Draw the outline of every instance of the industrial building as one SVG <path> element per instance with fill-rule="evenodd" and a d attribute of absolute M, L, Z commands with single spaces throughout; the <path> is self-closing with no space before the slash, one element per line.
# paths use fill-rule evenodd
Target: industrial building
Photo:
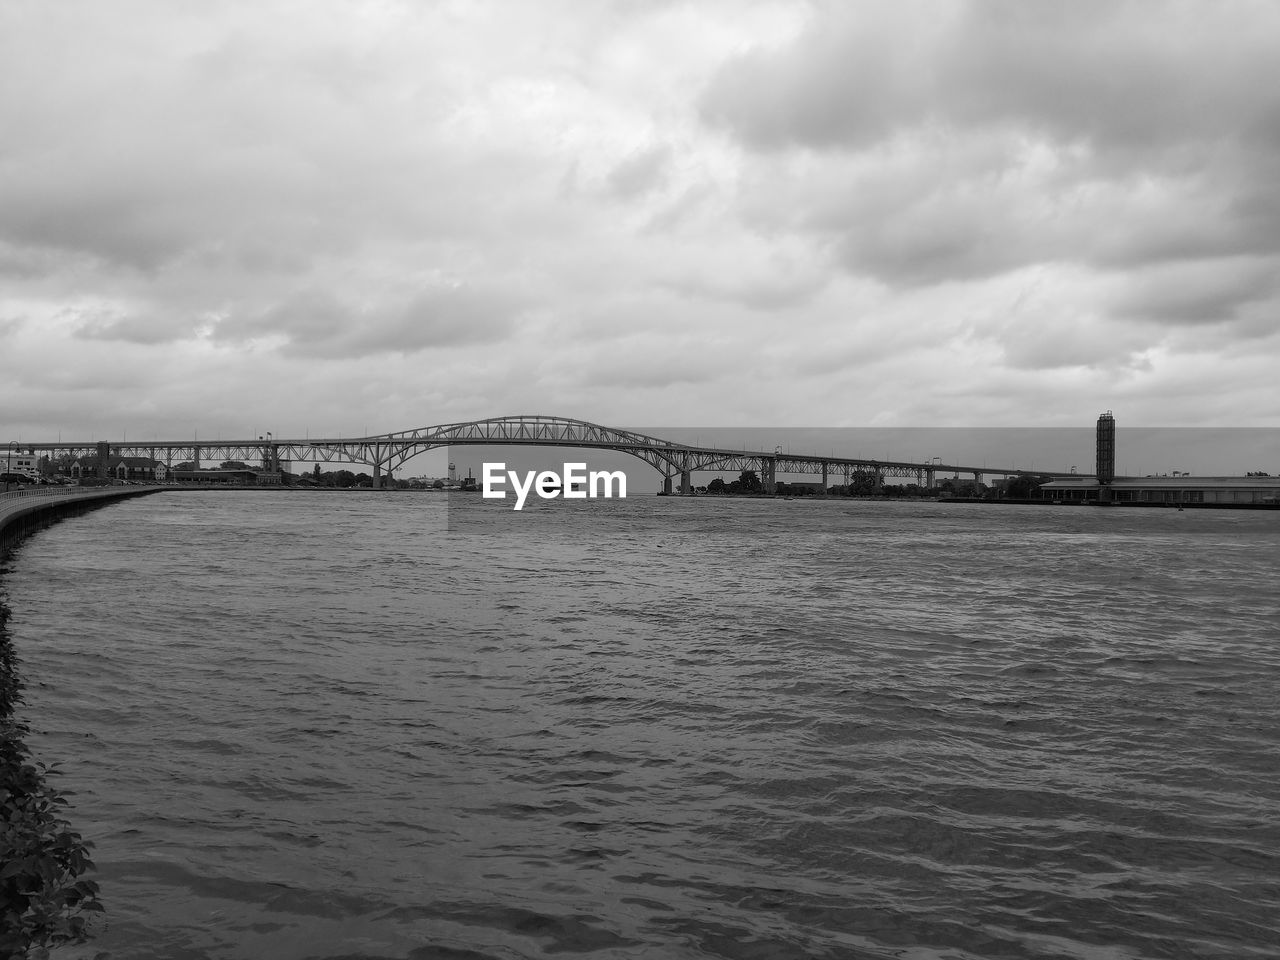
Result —
<path fill-rule="evenodd" d="M 1107 485 L 1111 502 L 1118 504 L 1251 504 L 1275 504 L 1280 493 L 1280 477 L 1198 477 L 1180 475 L 1137 478 L 1118 478 Z M 1057 480 L 1040 486 L 1041 493 L 1045 498 L 1067 502 L 1093 501 L 1104 502 L 1103 485 L 1093 477 L 1082 477 Z"/>
<path fill-rule="evenodd" d="M 1280 478 L 1262 475 L 1215 477 L 1194 477 L 1180 472 L 1167 476 L 1115 477 L 1116 434 L 1114 418 L 1110 410 L 1099 417 L 1097 428 L 1096 473 L 1094 477 L 1064 478 L 1040 485 L 1041 497 L 1066 503 L 1088 502 L 1140 505 L 1144 504 L 1275 505 L 1280 497 Z"/>

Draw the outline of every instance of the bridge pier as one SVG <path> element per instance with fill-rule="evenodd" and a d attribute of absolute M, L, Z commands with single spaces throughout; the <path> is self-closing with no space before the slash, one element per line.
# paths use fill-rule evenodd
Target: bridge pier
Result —
<path fill-rule="evenodd" d="M 682 453 L 680 471 L 680 486 L 679 491 L 681 496 L 689 496 L 694 494 L 692 479 L 692 465 L 690 452 L 686 452 Z"/>
<path fill-rule="evenodd" d="M 664 476 L 663 481 L 663 487 L 662 494 L 669 496 L 673 494 L 673 478 L 670 476 Z"/>
<path fill-rule="evenodd" d="M 828 496 L 828 464 L 823 461 L 822 468 L 822 483 L 821 496 Z"/>
<path fill-rule="evenodd" d="M 761 479 L 763 486 L 764 492 L 771 495 L 776 494 L 777 490 L 776 475 L 776 459 L 769 457 L 763 457 L 761 463 Z"/>

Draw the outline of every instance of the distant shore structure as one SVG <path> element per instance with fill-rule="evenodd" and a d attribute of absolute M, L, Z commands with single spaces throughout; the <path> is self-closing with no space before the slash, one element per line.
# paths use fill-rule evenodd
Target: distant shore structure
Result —
<path fill-rule="evenodd" d="M 1094 477 L 1058 478 L 1039 487 L 1042 498 L 1064 502 L 1090 502 L 1102 504 L 1166 504 L 1273 505 L 1280 501 L 1280 478 L 1265 475 L 1196 477 L 1174 471 L 1173 476 L 1115 477 L 1116 419 L 1109 409 L 1098 417 L 1096 435 L 1096 468 Z"/>
<path fill-rule="evenodd" d="M 1104 486 L 1115 480 L 1115 455 L 1116 451 L 1115 432 L 1116 424 L 1112 411 L 1109 410 L 1099 416 L 1097 423 L 1096 438 L 1096 478 Z"/>

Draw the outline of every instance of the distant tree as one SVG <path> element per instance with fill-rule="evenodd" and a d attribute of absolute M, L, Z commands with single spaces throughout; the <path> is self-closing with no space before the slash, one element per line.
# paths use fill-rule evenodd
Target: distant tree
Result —
<path fill-rule="evenodd" d="M 757 493 L 763 489 L 763 485 L 760 480 L 755 470 L 742 470 L 738 481 L 746 492 Z"/>
<path fill-rule="evenodd" d="M 1050 482 L 1050 476 L 1037 476 L 1021 475 L 1011 479 L 1005 487 L 1006 497 L 1010 499 L 1032 499 L 1039 497 L 1039 489 L 1042 484 Z"/>
<path fill-rule="evenodd" d="M 707 486 L 707 492 L 711 494 L 721 494 L 725 493 L 727 488 L 724 480 L 719 477 L 715 477 Z"/>
<path fill-rule="evenodd" d="M 314 479 L 319 480 L 321 476 L 320 464 L 318 462 L 314 464 L 312 475 Z"/>
<path fill-rule="evenodd" d="M 858 469 L 851 474 L 847 492 L 851 496 L 874 496 L 877 491 L 877 474 L 872 470 Z"/>
<path fill-rule="evenodd" d="M 226 470 L 244 470 L 249 468 L 244 462 L 229 460 L 221 463 L 219 468 Z"/>

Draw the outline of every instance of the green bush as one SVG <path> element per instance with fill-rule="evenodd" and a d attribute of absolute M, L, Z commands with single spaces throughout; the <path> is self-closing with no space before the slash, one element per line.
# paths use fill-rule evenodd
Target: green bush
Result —
<path fill-rule="evenodd" d="M 21 684 L 17 677 L 13 650 L 3 627 L 8 613 L 0 605 L 0 958 L 16 957 L 35 958 L 46 956 L 48 948 L 67 943 L 82 943 L 89 937 L 88 916 L 102 911 L 96 882 L 79 878 L 94 867 L 88 853 L 90 846 L 61 814 L 68 801 L 46 782 L 56 771 L 32 758 L 24 740 L 29 728 L 11 718 L 20 696 Z"/>

